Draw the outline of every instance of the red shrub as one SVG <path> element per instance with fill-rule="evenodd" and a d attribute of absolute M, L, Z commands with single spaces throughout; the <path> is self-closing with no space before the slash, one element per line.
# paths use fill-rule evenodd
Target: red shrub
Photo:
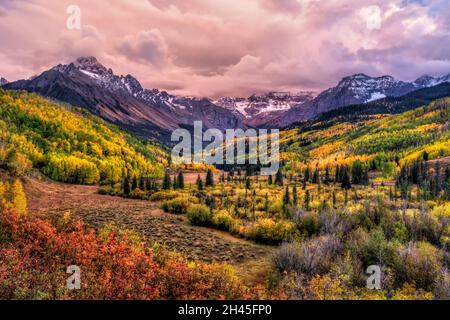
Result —
<path fill-rule="evenodd" d="M 79 222 L 66 225 L 59 230 L 50 223 L 40 219 L 8 212 L 0 214 L 0 299 L 236 299 L 255 298 L 256 294 L 240 285 L 226 267 L 199 263 L 189 263 L 179 256 L 167 255 L 156 256 L 152 250 L 144 250 L 130 242 L 126 236 L 112 232 L 105 238 L 96 235 L 93 230 L 88 229 Z M 67 290 L 66 285 L 66 268 L 71 265 L 78 265 L 81 270 L 81 290 Z"/>

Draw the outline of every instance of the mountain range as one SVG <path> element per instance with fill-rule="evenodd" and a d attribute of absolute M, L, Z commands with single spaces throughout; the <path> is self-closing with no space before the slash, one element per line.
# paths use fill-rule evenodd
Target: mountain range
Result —
<path fill-rule="evenodd" d="M 164 91 L 144 89 L 132 75 L 121 76 L 115 75 L 111 69 L 107 69 L 93 57 L 82 57 L 67 65 L 58 65 L 28 80 L 21 80 L 3 85 L 5 89 L 18 89 L 33 92 L 81 107 L 85 108 L 108 121 L 127 129 L 142 137 L 156 139 L 165 142 L 170 141 L 170 132 L 174 129 L 180 127 L 192 128 L 194 120 L 202 120 L 204 128 L 246 128 L 231 111 L 213 104 L 209 99 L 203 98 L 179 97 L 171 95 Z"/>
<path fill-rule="evenodd" d="M 249 126 L 256 127 L 264 126 L 267 123 L 281 116 L 286 112 L 295 106 L 299 106 L 311 101 L 316 96 L 315 92 L 310 92 L 306 91 L 293 94 L 289 92 L 269 92 L 268 94 L 260 95 L 254 94 L 248 98 L 230 97 L 224 97 L 214 101 L 214 103 L 231 111 L 237 116 L 241 118 L 244 123 Z"/>
<path fill-rule="evenodd" d="M 450 82 L 450 74 L 442 77 L 438 77 L 424 76 L 411 83 L 397 80 L 391 76 L 371 77 L 364 74 L 357 74 L 342 79 L 337 86 L 326 90 L 310 101 L 306 103 L 296 105 L 283 114 L 265 125 L 273 127 L 285 127 L 297 121 L 312 119 L 324 113 L 344 107 L 354 105 L 364 104 L 388 97 L 400 97 L 417 90 L 438 85 L 445 82 Z"/>
<path fill-rule="evenodd" d="M 258 127 L 283 128 L 299 121 L 312 119 L 327 112 L 353 105 L 371 105 L 371 102 L 390 97 L 401 97 L 420 89 L 432 87 L 450 81 L 450 74 L 441 77 L 423 76 L 412 82 L 406 82 L 395 79 L 391 76 L 373 77 L 363 74 L 357 74 L 343 78 L 337 85 L 318 94 L 311 92 L 299 92 L 294 94 L 287 92 L 272 92 L 260 95 L 253 95 L 247 98 L 237 97 L 225 97 L 215 100 L 207 98 L 176 96 L 157 89 L 145 89 L 133 75 L 115 75 L 111 69 L 104 66 L 94 57 L 81 57 L 68 64 L 60 64 L 32 78 L 8 83 L 5 79 L 1 78 L 0 85 L 6 89 L 24 90 L 85 108 L 108 121 L 127 129 L 142 137 L 156 139 L 163 142 L 170 142 L 170 131 L 179 127 L 192 128 L 194 121 L 201 120 L 204 128 L 216 128 L 220 129 Z"/>

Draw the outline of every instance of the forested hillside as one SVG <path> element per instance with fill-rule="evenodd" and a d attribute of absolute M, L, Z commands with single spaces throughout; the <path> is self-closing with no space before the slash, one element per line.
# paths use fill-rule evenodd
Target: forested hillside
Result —
<path fill-rule="evenodd" d="M 7 246 L 0 254 L 0 261 L 16 257 L 0 275 L 5 284 L 0 290 L 0 297 L 17 298 L 145 298 L 224 298 L 359 299 L 449 299 L 450 195 L 450 97 L 400 114 L 372 114 L 359 119 L 321 120 L 281 132 L 281 166 L 275 176 L 261 177 L 247 166 L 225 168 L 222 173 L 210 169 L 204 176 L 169 164 L 161 147 L 143 142 L 82 110 L 54 103 L 33 94 L 0 91 L 1 166 L 10 172 L 0 187 L 0 222 L 3 227 L 0 234 Z M 134 214 L 125 214 L 115 208 L 106 210 L 86 192 L 82 197 L 91 197 L 91 206 L 66 214 L 66 208 L 55 210 L 43 200 L 38 209 L 54 219 L 54 226 L 34 216 L 35 203 L 26 201 L 26 188 L 33 179 L 15 179 L 9 176 L 20 175 L 32 168 L 37 168 L 54 180 L 82 184 L 103 182 L 98 191 L 106 202 L 116 200 Z M 164 249 L 164 219 L 170 219 L 194 230 L 220 229 L 220 237 L 263 246 L 264 250 L 245 259 L 243 253 L 234 255 L 239 263 L 228 260 L 230 246 L 220 247 L 221 254 L 210 253 L 209 260 L 187 259 Z M 75 261 L 86 261 L 89 274 L 80 296 L 64 290 L 65 266 L 69 263 L 66 243 L 74 243 Z M 188 255 L 204 250 L 198 245 L 210 242 L 213 233 L 186 244 L 187 232 L 174 230 L 172 224 L 169 233 L 171 243 Z M 366 269 L 370 266 L 379 266 L 383 273 L 379 290 L 368 290 Z M 96 260 L 111 266 L 112 283 L 102 283 L 92 286 L 98 279 Z M 39 269 L 39 281 L 16 283 L 17 274 L 25 280 L 34 269 Z M 29 246 L 45 254 L 32 266 L 33 257 L 22 250 Z M 72 222 L 75 217 L 96 228 L 97 232 L 85 233 L 80 225 Z M 232 266 L 204 264 L 205 261 L 237 263 Z M 89 259 L 84 259 L 85 247 L 95 248 Z M 61 198 L 52 193 L 55 203 L 68 201 L 65 193 Z M 142 206 L 154 211 L 138 215 L 137 208 Z M 99 225 L 100 221 L 108 221 L 114 225 L 121 221 L 118 229 L 108 225 Z M 150 246 L 144 245 L 148 235 L 155 237 Z M 141 245 L 134 249 L 135 242 L 128 242 L 136 237 Z M 30 243 L 29 233 L 41 242 Z M 57 184 L 52 188 L 62 188 L 68 185 Z M 153 216 L 155 227 L 148 223 Z"/>
<path fill-rule="evenodd" d="M 282 135 L 281 145 L 283 158 L 290 162 L 289 168 L 304 168 L 304 163 L 317 164 L 323 169 L 327 166 L 348 165 L 358 160 L 362 161 L 366 167 L 372 166 L 383 171 L 386 178 L 393 176 L 395 167 L 399 165 L 410 164 L 422 157 L 425 151 L 429 160 L 450 156 L 450 133 L 449 129 L 450 109 L 450 98 L 435 101 L 428 105 L 397 115 L 371 115 L 360 121 L 344 121 L 332 123 L 325 121 L 318 121 L 309 126 L 305 126 L 285 131 Z"/>
<path fill-rule="evenodd" d="M 83 110 L 47 100 L 35 94 L 21 92 L 0 90 L 0 167 L 6 169 L 12 174 L 18 176 L 33 168 L 37 168 L 53 180 L 82 184 L 92 184 L 102 181 L 108 181 L 112 183 L 121 182 L 125 175 L 135 175 L 151 177 L 158 177 L 162 175 L 163 167 L 167 162 L 166 153 L 162 147 L 140 140 L 132 135 L 111 125 Z"/>

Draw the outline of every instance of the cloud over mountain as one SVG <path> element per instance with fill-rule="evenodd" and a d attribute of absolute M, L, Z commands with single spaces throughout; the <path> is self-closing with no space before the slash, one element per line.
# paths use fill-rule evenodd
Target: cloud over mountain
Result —
<path fill-rule="evenodd" d="M 174 93 L 216 97 L 222 95 L 247 95 L 275 90 L 320 90 L 331 86 L 345 75 L 362 72 L 374 75 L 390 74 L 408 82 L 426 73 L 442 74 L 450 72 L 450 25 L 448 21 L 449 5 L 445 0 L 408 1 L 400 0 L 324 0 L 250 0 L 246 1 L 234 0 L 146 0 L 78 1 L 81 11 L 82 30 L 67 30 L 66 25 L 68 0 L 37 0 L 32 1 L 5 1 L 0 4 L 0 29 L 7 32 L 0 32 L 0 73 L 10 80 L 14 80 L 36 74 L 50 67 L 57 61 L 70 61 L 79 56 L 94 55 L 118 73 L 132 73 L 147 87 L 157 87 Z M 364 8 L 378 5 L 380 29 L 370 28 Z"/>

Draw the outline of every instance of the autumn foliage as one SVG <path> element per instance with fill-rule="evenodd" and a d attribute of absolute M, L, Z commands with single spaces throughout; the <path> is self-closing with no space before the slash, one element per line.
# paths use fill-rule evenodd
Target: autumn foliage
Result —
<path fill-rule="evenodd" d="M 240 285 L 230 269 L 225 266 L 188 262 L 178 255 L 157 248 L 145 249 L 141 243 L 126 233 L 112 229 L 97 236 L 92 229 L 88 229 L 80 222 L 73 222 L 67 216 L 54 226 L 50 222 L 11 211 L 5 211 L 0 214 L 0 298 L 5 299 L 246 299 L 256 297 L 256 293 Z M 67 266 L 76 265 L 81 268 L 81 290 L 67 290 L 66 281 L 69 276 L 66 272 Z"/>

